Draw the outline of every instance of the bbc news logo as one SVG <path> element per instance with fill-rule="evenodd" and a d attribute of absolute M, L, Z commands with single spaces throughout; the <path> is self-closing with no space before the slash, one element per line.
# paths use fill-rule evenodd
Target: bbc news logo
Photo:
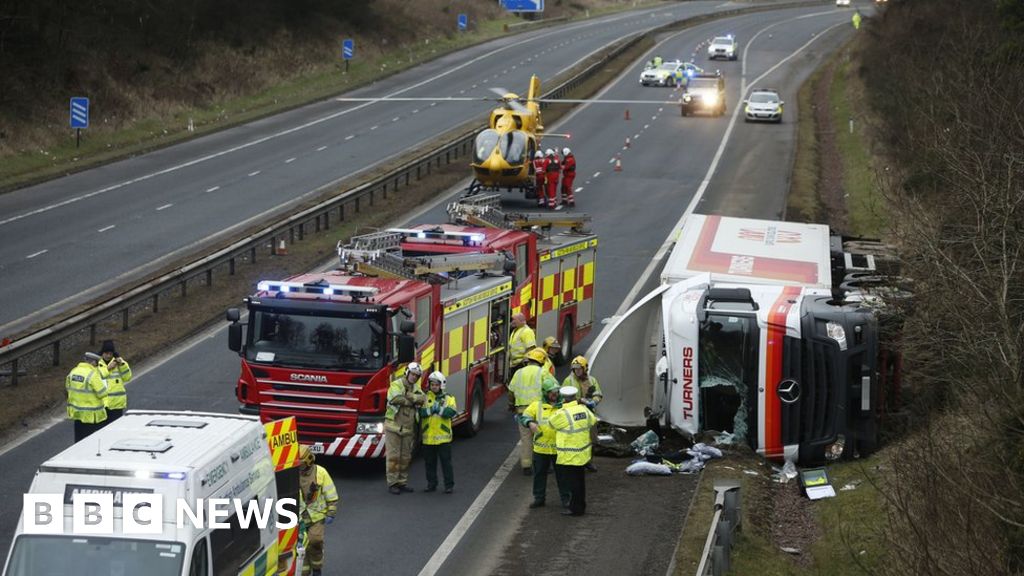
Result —
<path fill-rule="evenodd" d="M 23 534 L 65 534 L 64 505 L 72 505 L 72 534 L 114 535 L 115 509 L 121 508 L 121 528 L 118 534 L 129 535 L 162 534 L 164 527 L 164 495 L 144 492 L 106 493 L 97 491 L 96 493 L 54 494 L 23 494 Z M 266 499 L 262 501 L 231 498 L 200 499 L 193 502 L 182 499 L 175 499 L 175 522 L 178 529 L 194 528 L 198 530 L 228 529 L 235 523 L 244 530 L 253 525 L 263 531 L 273 524 L 279 531 L 298 526 L 297 503 L 294 498 Z M 234 516 L 236 521 L 228 522 Z"/>

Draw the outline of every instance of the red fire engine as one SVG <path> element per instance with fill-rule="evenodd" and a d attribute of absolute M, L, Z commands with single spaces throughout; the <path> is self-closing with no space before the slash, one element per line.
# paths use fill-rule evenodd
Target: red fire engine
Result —
<path fill-rule="evenodd" d="M 487 219 L 489 228 L 449 225 L 387 230 L 353 238 L 348 245 L 338 245 L 343 268 L 332 272 L 301 274 L 281 281 L 260 281 L 257 292 L 246 299 L 248 314 L 244 332 L 239 309 L 228 310 L 230 348 L 240 354 L 243 367 L 235 390 L 243 413 L 259 414 L 264 422 L 294 415 L 298 421 L 299 439 L 318 453 L 349 457 L 379 457 L 383 455 L 383 419 L 388 385 L 413 359 L 421 362 L 426 373 L 441 369 L 461 411 L 454 421 L 464 435 L 473 436 L 482 425 L 485 409 L 502 395 L 508 368 L 506 350 L 511 314 L 519 310 L 536 320 L 538 337 L 560 334 L 567 357 L 574 341 L 588 333 L 593 321 L 593 283 L 597 238 L 584 230 L 578 217 L 568 231 L 545 235 L 520 229 L 528 225 L 547 227 L 568 224 L 546 215 L 505 216 L 493 206 L 456 204 L 449 208 L 464 221 Z"/>

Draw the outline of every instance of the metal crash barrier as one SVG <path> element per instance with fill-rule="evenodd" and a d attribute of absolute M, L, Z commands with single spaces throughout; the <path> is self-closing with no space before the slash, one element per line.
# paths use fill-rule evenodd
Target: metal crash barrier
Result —
<path fill-rule="evenodd" d="M 735 534 L 739 529 L 741 524 L 740 503 L 740 484 L 736 481 L 716 481 L 714 485 L 715 496 L 714 507 L 715 512 L 710 527 L 696 575 L 701 576 L 722 576 L 730 570 L 731 564 L 730 558 Z"/>

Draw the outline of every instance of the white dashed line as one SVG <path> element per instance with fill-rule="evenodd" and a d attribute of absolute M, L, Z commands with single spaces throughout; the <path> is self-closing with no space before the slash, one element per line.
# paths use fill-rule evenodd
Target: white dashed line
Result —
<path fill-rule="evenodd" d="M 664 108 L 663 107 L 659 107 L 658 111 L 659 113 L 664 111 Z"/>
<path fill-rule="evenodd" d="M 248 174 L 249 177 L 253 177 L 258 175 L 262 172 L 259 170 L 258 170 Z"/>
<path fill-rule="evenodd" d="M 97 232 L 101 233 L 107 231 L 116 227 L 116 225 L 111 225 L 107 226 L 97 230 Z"/>
<path fill-rule="evenodd" d="M 472 89 L 476 89 L 478 86 L 477 84 L 473 84 L 471 87 Z"/>
<path fill-rule="evenodd" d="M 649 128 L 649 124 L 645 124 L 643 128 L 645 130 Z"/>
<path fill-rule="evenodd" d="M 639 138 L 640 135 L 638 134 L 634 134 L 633 138 L 634 140 L 638 138 Z"/>
<path fill-rule="evenodd" d="M 156 211 L 160 211 L 164 210 L 173 206 L 173 204 L 171 203 L 167 203 L 169 204 L 166 204 L 156 208 Z"/>
<path fill-rule="evenodd" d="M 583 187 L 577 187 L 574 192 L 577 193 L 581 192 L 583 189 Z"/>
<path fill-rule="evenodd" d="M 592 177 L 594 179 L 595 179 L 599 177 L 601 173 L 599 170 L 597 173 L 596 171 Z"/>
<path fill-rule="evenodd" d="M 355 138 L 355 135 L 347 135 L 344 140 L 347 141 L 351 140 Z"/>
<path fill-rule="evenodd" d="M 436 102 L 432 102 L 430 105 L 430 107 L 432 107 L 436 106 L 437 103 Z"/>
<path fill-rule="evenodd" d="M 324 150 L 327 148 L 326 144 L 325 146 L 321 146 L 316 149 L 316 152 L 319 152 Z"/>
<path fill-rule="evenodd" d="M 214 186 L 209 188 L 204 192 L 209 193 L 210 193 L 220 189 L 220 186 Z"/>
<path fill-rule="evenodd" d="M 377 125 L 375 125 L 371 127 L 370 130 L 373 131 L 377 130 L 380 127 Z"/>
<path fill-rule="evenodd" d="M 48 249 L 45 249 L 26 256 L 26 259 L 31 259 L 48 252 Z"/>
<path fill-rule="evenodd" d="M 400 119 L 399 117 L 395 117 L 390 121 L 395 122 L 396 122 Z"/>
<path fill-rule="evenodd" d="M 651 120 L 655 120 L 657 119 L 657 115 L 653 115 L 651 118 Z M 646 129 L 646 126 L 645 127 Z"/>
<path fill-rule="evenodd" d="M 616 158 L 615 157 L 611 157 L 608 162 L 609 164 L 613 164 L 615 162 Z"/>
<path fill-rule="evenodd" d="M 286 163 L 286 164 L 294 162 L 296 159 L 296 157 L 292 157 L 287 159 L 283 162 Z"/>
<path fill-rule="evenodd" d="M 413 109 L 412 114 L 417 114 L 419 111 L 419 109 Z"/>

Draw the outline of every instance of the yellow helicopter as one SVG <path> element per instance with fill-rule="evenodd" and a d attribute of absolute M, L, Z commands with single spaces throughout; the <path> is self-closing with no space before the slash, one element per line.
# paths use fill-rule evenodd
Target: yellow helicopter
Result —
<path fill-rule="evenodd" d="M 572 138 L 569 134 L 544 133 L 541 118 L 540 103 L 565 103 L 569 104 L 588 103 L 623 104 L 673 104 L 673 101 L 651 100 L 546 99 L 541 97 L 541 80 L 534 74 L 530 80 L 526 98 L 500 88 L 491 88 L 501 105 L 490 113 L 488 128 L 481 131 L 475 138 L 472 167 L 474 179 L 465 194 L 472 195 L 484 191 L 522 191 L 527 199 L 537 199 L 532 161 L 536 152 L 541 149 L 541 137 Z M 382 101 L 409 102 L 429 101 L 434 102 L 452 102 L 494 100 L 494 98 L 464 97 L 443 97 L 433 98 L 409 97 L 353 98 L 340 97 L 335 100 L 342 102 L 378 102 Z"/>

